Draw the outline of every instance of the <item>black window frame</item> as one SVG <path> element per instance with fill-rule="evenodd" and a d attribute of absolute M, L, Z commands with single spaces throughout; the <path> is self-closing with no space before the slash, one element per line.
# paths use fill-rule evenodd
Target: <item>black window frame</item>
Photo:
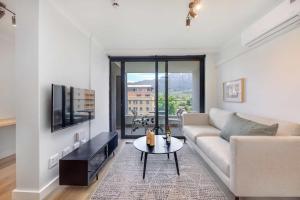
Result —
<path fill-rule="evenodd" d="M 205 82 L 206 78 L 205 76 L 206 72 L 205 63 L 206 59 L 206 55 L 186 55 L 182 56 L 109 56 L 110 66 L 110 74 L 109 78 L 111 81 L 111 66 L 113 62 L 121 62 L 121 102 L 122 100 L 121 107 L 121 128 L 122 126 L 121 137 L 123 139 L 134 139 L 140 136 L 125 135 L 125 105 L 124 101 L 125 89 L 125 62 L 155 62 L 155 70 L 156 82 L 157 82 L 158 71 L 158 62 L 165 62 L 166 82 L 165 86 L 166 88 L 166 98 L 168 95 L 168 76 L 167 78 L 168 72 L 168 61 L 199 61 L 199 70 L 200 75 L 199 82 L 200 89 L 199 98 L 199 113 L 205 113 L 205 86 L 206 88 Z M 158 93 L 157 87 L 155 92 L 155 101 L 156 99 L 155 106 L 155 126 L 158 126 L 158 103 L 157 99 L 158 97 Z M 111 103 L 111 92 L 108 96 L 110 97 L 109 106 L 110 111 L 109 122 L 110 131 L 114 131 L 112 130 Z M 109 90 L 111 91 L 111 86 L 111 82 L 109 80 Z M 168 115 L 165 116 L 166 124 L 168 121 Z M 167 99 L 166 104 L 166 110 L 168 110 Z M 185 139 L 185 137 L 183 136 L 177 138 Z M 158 85 L 158 83 L 156 83 L 156 88 Z"/>

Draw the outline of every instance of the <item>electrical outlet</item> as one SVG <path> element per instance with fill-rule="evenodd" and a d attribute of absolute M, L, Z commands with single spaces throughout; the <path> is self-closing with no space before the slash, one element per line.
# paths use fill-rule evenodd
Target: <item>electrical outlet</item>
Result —
<path fill-rule="evenodd" d="M 59 161 L 59 155 L 57 152 L 56 154 L 51 156 L 49 160 L 49 167 L 48 165 L 49 169 L 50 169 L 57 165 Z"/>
<path fill-rule="evenodd" d="M 71 148 L 72 147 L 68 146 L 62 151 L 62 157 L 66 156 L 68 154 L 71 152 Z"/>
<path fill-rule="evenodd" d="M 74 150 L 79 148 L 80 144 L 80 142 L 75 142 L 73 146 L 73 148 Z"/>
<path fill-rule="evenodd" d="M 74 138 L 75 142 L 78 142 L 80 139 L 80 133 L 78 131 L 76 134 L 75 132 Z"/>

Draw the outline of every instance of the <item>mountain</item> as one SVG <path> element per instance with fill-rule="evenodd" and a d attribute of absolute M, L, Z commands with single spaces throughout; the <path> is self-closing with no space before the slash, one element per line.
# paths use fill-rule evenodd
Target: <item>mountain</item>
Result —
<path fill-rule="evenodd" d="M 169 86 L 169 92 L 182 91 L 188 91 L 192 90 L 192 74 L 188 73 L 172 73 L 168 75 Z M 131 85 L 151 85 L 154 89 L 155 85 L 155 79 L 151 80 L 145 80 L 132 83 L 129 84 Z M 162 77 L 158 79 L 158 86 L 160 91 L 163 91 L 165 86 L 165 77 Z"/>

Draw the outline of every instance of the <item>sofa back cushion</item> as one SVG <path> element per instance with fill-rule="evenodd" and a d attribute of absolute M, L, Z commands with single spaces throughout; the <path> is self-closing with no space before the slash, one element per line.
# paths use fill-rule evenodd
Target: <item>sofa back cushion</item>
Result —
<path fill-rule="evenodd" d="M 215 108 L 211 108 L 209 112 L 209 124 L 221 130 L 225 125 L 227 121 L 234 113 L 232 112 L 227 111 Z"/>
<path fill-rule="evenodd" d="M 300 124 L 289 122 L 281 120 L 277 120 L 269 118 L 255 116 L 253 115 L 244 114 L 240 113 L 237 113 L 237 115 L 243 118 L 253 121 L 263 124 L 267 125 L 271 125 L 277 123 L 279 124 L 278 130 L 276 136 L 300 136 Z"/>
<path fill-rule="evenodd" d="M 278 124 L 274 124 L 270 126 L 262 124 L 246 119 L 240 117 L 236 115 L 232 115 L 234 116 L 231 116 L 222 130 L 220 135 L 221 137 L 229 142 L 231 136 L 275 136 L 276 133 L 278 129 Z"/>

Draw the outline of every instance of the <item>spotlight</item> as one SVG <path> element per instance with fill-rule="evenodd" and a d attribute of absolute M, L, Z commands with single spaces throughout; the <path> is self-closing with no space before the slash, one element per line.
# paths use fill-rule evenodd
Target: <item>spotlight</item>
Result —
<path fill-rule="evenodd" d="M 16 16 L 14 14 L 12 17 L 12 25 L 15 26 L 16 26 Z"/>
<path fill-rule="evenodd" d="M 189 7 L 188 16 L 187 14 L 186 22 L 186 26 L 189 27 L 191 22 L 191 18 L 196 18 L 198 15 L 198 13 L 201 8 L 201 0 L 190 0 Z"/>
<path fill-rule="evenodd" d="M 193 7 L 195 11 L 199 11 L 201 8 L 201 1 L 199 0 L 194 0 L 194 4 L 193 2 L 194 6 Z"/>
<path fill-rule="evenodd" d="M 120 6 L 118 2 L 115 0 L 113 0 L 112 6 L 115 8 L 118 8 Z"/>
<path fill-rule="evenodd" d="M 0 9 L 0 19 L 5 15 L 5 11 Z"/>
<path fill-rule="evenodd" d="M 198 14 L 195 12 L 193 11 L 195 10 L 191 10 L 190 9 L 189 14 L 192 18 L 196 18 Z"/>
<path fill-rule="evenodd" d="M 190 26 L 191 20 L 189 16 L 186 18 L 186 27 L 189 28 Z"/>
<path fill-rule="evenodd" d="M 196 5 L 195 8 L 196 11 L 199 11 L 201 8 L 202 7 L 200 3 Z"/>
<path fill-rule="evenodd" d="M 0 19 L 5 15 L 5 11 L 7 11 L 12 14 L 12 25 L 15 26 L 16 26 L 16 14 L 12 11 L 10 9 L 6 8 L 6 5 L 4 3 L 0 2 Z"/>

